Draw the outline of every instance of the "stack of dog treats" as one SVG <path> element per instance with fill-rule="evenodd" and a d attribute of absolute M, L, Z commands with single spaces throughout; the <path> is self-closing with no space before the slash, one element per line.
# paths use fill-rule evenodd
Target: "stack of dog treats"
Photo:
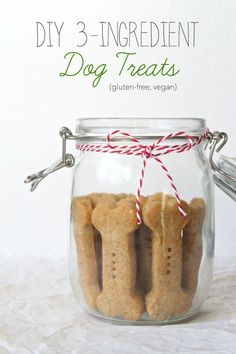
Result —
<path fill-rule="evenodd" d="M 74 197 L 72 201 L 72 213 L 74 236 L 76 243 L 80 282 L 88 309 L 97 310 L 106 316 L 134 321 L 138 320 L 142 314 L 147 313 L 151 319 L 163 321 L 172 316 L 184 315 L 190 310 L 197 287 L 198 275 L 202 254 L 202 229 L 205 217 L 205 202 L 199 198 L 194 198 L 189 204 L 184 201 L 180 201 L 187 216 L 181 216 L 177 207 L 176 199 L 170 195 L 159 193 L 146 197 L 141 197 L 142 224 L 137 226 L 135 199 L 134 195 L 119 194 L 93 193 L 86 196 Z"/>

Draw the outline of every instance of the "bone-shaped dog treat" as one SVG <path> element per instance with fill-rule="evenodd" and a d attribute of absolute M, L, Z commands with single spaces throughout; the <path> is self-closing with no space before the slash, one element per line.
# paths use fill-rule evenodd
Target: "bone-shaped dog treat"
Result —
<path fill-rule="evenodd" d="M 94 227 L 94 238 L 95 250 L 97 266 L 98 282 L 100 288 L 102 288 L 102 244 L 101 235 L 98 230 L 97 231 Z M 117 195 L 108 193 L 91 193 L 87 195 L 79 198 L 85 198 L 90 200 L 93 210 L 97 205 L 98 203 L 105 200 L 109 200 L 118 201 L 123 198 L 128 197 L 128 195 L 123 193 Z"/>
<path fill-rule="evenodd" d="M 118 201 L 119 199 L 119 197 L 117 195 L 108 193 L 91 193 L 87 195 L 86 198 L 89 198 L 91 202 L 93 210 L 96 207 L 99 202 L 106 200 L 111 200 Z"/>
<path fill-rule="evenodd" d="M 135 241 L 137 257 L 137 266 L 138 286 L 140 287 L 140 291 L 146 293 L 151 289 L 151 283 L 152 253 L 152 233 L 150 229 L 142 222 L 136 231 L 135 237 Z M 140 196 L 140 205 L 142 209 L 148 197 Z M 134 202 L 136 197 L 133 197 Z"/>
<path fill-rule="evenodd" d="M 143 299 L 135 288 L 136 282 L 136 262 L 134 244 L 134 232 L 137 228 L 135 207 L 135 203 L 131 200 L 126 198 L 116 202 L 107 200 L 98 204 L 92 214 L 92 223 L 101 234 L 102 236 L 103 262 L 103 288 L 101 293 L 97 299 L 97 306 L 100 311 L 109 316 L 116 317 L 121 317 L 127 320 L 137 320 L 144 310 Z"/>
<path fill-rule="evenodd" d="M 98 279 L 99 287 L 102 288 L 102 242 L 101 235 L 98 230 L 94 229 L 95 250 L 96 255 L 97 267 Z M 120 199 L 119 195 L 112 194 L 106 193 L 91 193 L 88 195 L 84 197 L 88 198 L 91 202 L 93 210 L 97 205 L 100 202 L 106 200 L 111 200 L 116 201 L 120 200 Z"/>
<path fill-rule="evenodd" d="M 147 288 L 150 289 L 150 285 L 148 288 L 148 284 L 150 284 L 151 278 L 151 259 L 150 255 L 151 251 L 150 247 L 151 235 L 151 230 L 142 223 L 135 232 L 135 251 L 137 258 L 137 283 L 136 287 L 139 294 L 143 296 L 144 292 L 148 292 Z M 136 204 L 136 196 L 133 194 L 129 194 L 121 193 L 117 195 L 119 200 L 124 199 L 132 201 Z M 148 198 L 141 195 L 139 198 L 140 204 L 141 209 Z"/>
<path fill-rule="evenodd" d="M 138 270 L 138 283 L 143 291 L 146 293 L 151 290 L 152 284 L 152 233 L 150 229 L 144 224 L 142 223 L 136 232 L 137 242 L 137 248 Z"/>
<path fill-rule="evenodd" d="M 151 230 L 142 223 L 138 228 L 135 233 L 135 250 L 137 257 L 137 285 L 136 287 L 138 292 L 143 296 L 144 291 L 146 292 L 151 288 L 147 285 L 150 284 L 151 278 L 151 259 L 150 255 L 151 251 L 150 247 L 151 235 Z M 136 195 L 132 194 L 121 193 L 116 195 L 119 200 L 125 199 L 136 203 Z M 148 198 L 141 195 L 139 198 L 140 202 L 141 209 Z"/>
<path fill-rule="evenodd" d="M 137 237 L 137 245 L 138 267 L 138 282 L 142 290 L 146 293 L 150 291 L 152 287 L 152 233 L 151 229 L 147 227 L 143 222 L 136 231 Z M 153 200 L 162 199 L 162 193 L 157 193 L 153 196 L 148 198 L 146 197 L 141 197 L 141 208 L 143 211 L 144 203 L 148 200 Z"/>
<path fill-rule="evenodd" d="M 96 300 L 100 290 L 98 283 L 98 274 L 95 250 L 94 229 L 91 222 L 92 206 L 90 200 L 82 197 L 75 197 L 72 202 L 72 216 L 73 220 L 74 236 L 76 244 L 77 249 L 79 272 L 81 286 L 88 306 L 93 309 L 96 308 Z"/>
<path fill-rule="evenodd" d="M 203 225 L 205 218 L 205 210 L 206 208 L 204 200 L 200 198 L 194 198 L 190 204 L 191 212 L 191 216 L 189 221 L 185 227 L 183 233 L 183 258 L 182 281 L 182 285 L 183 289 L 189 292 L 194 297 L 197 288 L 198 278 L 198 274 L 202 256 L 202 231 Z"/>
<path fill-rule="evenodd" d="M 123 193 L 119 193 L 117 196 L 118 200 L 121 200 L 125 198 L 129 198 L 130 194 Z"/>
<path fill-rule="evenodd" d="M 184 217 L 180 215 L 175 198 L 164 194 L 158 194 L 150 197 L 143 207 L 143 219 L 145 223 L 152 231 L 152 289 L 145 297 L 147 311 L 152 319 L 164 320 L 168 319 L 171 314 L 175 315 L 184 313 L 190 308 L 192 298 L 181 289 L 182 269 L 182 230 L 188 221 L 190 214 L 190 209 L 187 203 L 182 200 L 182 207 L 187 215 Z"/>
<path fill-rule="evenodd" d="M 98 283 L 101 290 L 102 288 L 102 242 L 101 235 L 94 227 L 94 234 L 95 246 L 95 250 L 97 266 L 97 271 Z"/>

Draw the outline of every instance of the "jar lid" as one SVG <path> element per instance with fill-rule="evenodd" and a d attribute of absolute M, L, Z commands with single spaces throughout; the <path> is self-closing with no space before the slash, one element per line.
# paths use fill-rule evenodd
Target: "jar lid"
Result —
<path fill-rule="evenodd" d="M 76 120 L 76 132 L 80 140 L 81 139 L 89 139 L 104 140 L 109 132 L 116 130 L 121 130 L 127 132 L 136 138 L 146 138 L 155 139 L 162 136 L 179 131 L 182 131 L 191 136 L 197 136 L 203 133 L 206 129 L 206 123 L 205 119 L 197 118 L 81 118 Z"/>

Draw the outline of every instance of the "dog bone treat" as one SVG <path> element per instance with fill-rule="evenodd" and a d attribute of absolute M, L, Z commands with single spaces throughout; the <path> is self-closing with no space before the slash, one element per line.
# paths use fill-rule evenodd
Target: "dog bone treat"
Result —
<path fill-rule="evenodd" d="M 190 215 L 190 208 L 186 202 L 182 201 L 182 206 L 187 215 L 184 217 L 180 215 L 175 198 L 164 194 L 159 194 L 151 196 L 143 207 L 143 218 L 144 222 L 152 231 L 152 289 L 145 297 L 147 311 L 152 319 L 161 320 L 167 320 L 171 315 L 184 314 L 191 306 L 192 297 L 183 291 L 181 287 L 182 273 L 182 231 L 189 219 Z"/>
<path fill-rule="evenodd" d="M 129 198 L 127 197 L 131 196 L 124 193 L 121 193 L 117 195 L 108 193 L 92 193 L 86 196 L 86 197 L 90 199 L 92 206 L 93 210 L 97 205 L 98 203 L 105 200 L 109 200 L 118 201 L 124 198 Z M 98 282 L 101 289 L 102 287 L 102 242 L 101 235 L 98 230 L 97 231 L 94 227 L 95 237 L 95 249 L 97 262 L 98 276 Z"/>
<path fill-rule="evenodd" d="M 151 289 L 151 279 L 152 257 L 152 238 L 151 231 L 143 222 L 136 231 L 135 240 L 136 245 L 137 261 L 137 271 L 138 285 L 141 291 L 145 293 Z M 140 196 L 141 211 L 147 199 L 147 197 Z"/>
<path fill-rule="evenodd" d="M 74 198 L 72 202 L 72 213 L 81 287 L 89 309 L 97 309 L 102 313 L 111 317 L 117 317 L 136 322 L 145 311 L 145 304 L 148 315 L 155 320 L 166 320 L 172 315 L 184 315 L 191 307 L 193 298 L 196 292 L 198 281 L 198 274 L 202 256 L 202 229 L 205 218 L 205 202 L 199 198 L 194 198 L 189 205 L 185 202 L 181 201 L 183 209 L 186 213 L 185 217 L 180 215 L 175 197 L 162 193 L 157 193 L 149 197 L 140 196 L 140 204 L 143 223 L 138 226 L 136 217 L 135 196 L 131 194 L 92 193 L 85 196 Z"/>
<path fill-rule="evenodd" d="M 85 198 L 90 200 L 92 207 L 93 210 L 99 202 L 106 200 L 111 200 L 118 201 L 123 198 L 128 197 L 129 197 L 129 195 L 122 193 L 117 195 L 108 193 L 89 193 L 91 194 L 87 195 L 77 198 Z M 94 227 L 94 235 L 95 249 L 97 266 L 98 282 L 100 288 L 102 288 L 102 242 L 100 233 Z"/>
<path fill-rule="evenodd" d="M 98 275 L 98 282 L 101 289 L 102 287 L 102 242 L 101 235 L 98 230 L 97 231 L 95 227 L 94 229 L 95 237 L 95 250 L 97 263 Z M 100 202 L 106 200 L 112 200 L 117 201 L 119 200 L 119 196 L 114 194 L 104 193 L 90 193 L 87 197 L 91 202 L 93 210 L 97 205 Z"/>
<path fill-rule="evenodd" d="M 191 214 L 190 220 L 185 227 L 183 233 L 183 258 L 182 281 L 182 287 L 187 291 L 194 297 L 197 287 L 198 279 L 198 274 L 202 256 L 202 230 L 205 218 L 205 212 L 206 206 L 204 200 L 199 198 L 195 198 L 190 202 Z"/>
<path fill-rule="evenodd" d="M 146 293 L 150 291 L 152 286 L 152 232 L 143 222 L 136 231 L 137 237 L 137 247 L 138 269 L 138 282 L 142 290 Z M 162 199 L 162 193 L 158 193 L 154 195 L 154 201 L 158 198 Z M 141 208 L 143 209 L 144 204 L 148 198 L 142 197 L 141 202 Z M 148 199 L 151 200 L 152 196 Z"/>
<path fill-rule="evenodd" d="M 76 243 L 81 286 L 88 306 L 93 309 L 97 308 L 96 307 L 96 298 L 100 292 L 100 288 L 98 284 L 98 274 L 96 257 L 95 250 L 94 229 L 91 222 L 92 206 L 90 200 L 82 197 L 75 197 L 72 202 L 72 213 L 74 232 L 74 236 Z"/>
<path fill-rule="evenodd" d="M 128 198 L 125 198 L 117 202 L 109 200 L 103 201 L 97 205 L 92 214 L 92 223 L 101 234 L 102 238 L 102 251 L 103 255 L 102 272 L 103 287 L 102 291 L 97 298 L 97 306 L 100 311 L 105 314 L 112 317 L 120 317 L 129 320 L 137 320 L 144 311 L 144 304 L 142 298 L 136 289 L 136 260 L 134 244 L 134 233 L 137 228 L 135 202 Z"/>
<path fill-rule="evenodd" d="M 103 200 L 111 199 L 115 201 L 117 201 L 119 200 L 118 196 L 114 194 L 104 193 L 91 193 L 84 197 L 89 199 L 91 202 L 93 210 L 97 205 L 97 204 Z"/>
<path fill-rule="evenodd" d="M 141 288 L 145 293 L 151 290 L 152 282 L 152 235 L 151 231 L 146 225 L 142 223 L 136 232 L 137 242 L 137 248 L 138 270 L 138 283 Z"/>
<path fill-rule="evenodd" d="M 131 194 L 121 193 L 117 195 L 118 200 L 125 199 L 123 198 L 128 198 L 132 195 Z"/>
<path fill-rule="evenodd" d="M 135 233 L 135 249 L 137 256 L 137 289 L 141 295 L 143 295 L 143 291 L 147 292 L 146 288 L 147 288 L 151 280 L 150 264 L 151 260 L 150 256 L 151 250 L 150 251 L 151 231 L 142 223 L 138 228 Z M 131 194 L 121 193 L 117 195 L 119 200 L 123 199 L 127 199 L 136 203 L 136 199 L 135 195 Z M 148 198 L 141 195 L 139 198 L 140 202 L 140 206 L 142 210 L 142 208 L 147 199 Z"/>
<path fill-rule="evenodd" d="M 146 291 L 147 293 L 146 289 L 151 280 L 151 268 L 150 264 L 151 260 L 150 255 L 151 250 L 149 249 L 150 245 L 148 238 L 148 234 L 151 238 L 151 230 L 147 228 L 144 224 L 140 224 L 135 233 L 135 250 L 137 258 L 137 282 L 136 287 L 138 292 L 143 296 Z M 122 199 L 127 199 L 136 203 L 136 199 L 135 195 L 131 194 L 120 193 L 117 195 L 120 201 Z M 141 195 L 139 198 L 140 202 L 140 206 L 142 210 L 142 208 L 147 199 L 148 198 Z"/>

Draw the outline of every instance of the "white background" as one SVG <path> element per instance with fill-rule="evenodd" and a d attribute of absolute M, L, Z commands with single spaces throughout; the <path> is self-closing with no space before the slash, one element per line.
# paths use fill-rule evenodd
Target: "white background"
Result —
<path fill-rule="evenodd" d="M 0 5 L 1 43 L 0 71 L 1 95 L 1 141 L 0 158 L 1 162 L 0 211 L 1 230 L 0 241 L 0 253 L 9 254 L 53 255 L 58 256 L 66 255 L 69 232 L 69 214 L 71 179 L 71 171 L 67 170 L 59 172 L 42 183 L 36 192 L 30 193 L 23 181 L 27 174 L 46 167 L 60 155 L 59 127 L 66 125 L 73 129 L 75 125 L 75 119 L 81 117 L 135 116 L 140 117 L 205 117 L 211 130 L 225 130 L 229 135 L 229 142 L 223 153 L 236 157 L 236 141 L 235 137 L 236 121 L 235 87 L 236 81 L 235 63 L 236 43 L 236 4 L 234 0 L 164 1 L 113 1 L 103 0 L 91 2 L 66 0 L 36 1 L 1 1 Z M 140 62 L 144 56 L 146 62 L 158 62 L 168 56 L 182 68 L 181 74 L 177 79 L 179 90 L 174 93 L 110 93 L 107 87 L 110 81 L 117 82 L 116 78 L 108 75 L 97 89 L 93 89 L 89 81 L 81 77 L 69 78 L 60 78 L 58 74 L 64 69 L 64 55 L 67 51 L 78 50 L 75 44 L 76 32 L 73 26 L 79 20 L 95 23 L 101 20 L 172 21 L 199 21 L 196 48 L 148 49 L 137 50 Z M 221 192 L 216 189 L 216 256 L 231 256 L 236 254 L 236 204 Z M 64 21 L 67 29 L 61 48 L 36 48 L 36 21 Z M 81 50 L 91 62 L 101 63 L 104 59 L 108 63 L 113 61 L 115 49 L 99 48 L 92 42 Z"/>

